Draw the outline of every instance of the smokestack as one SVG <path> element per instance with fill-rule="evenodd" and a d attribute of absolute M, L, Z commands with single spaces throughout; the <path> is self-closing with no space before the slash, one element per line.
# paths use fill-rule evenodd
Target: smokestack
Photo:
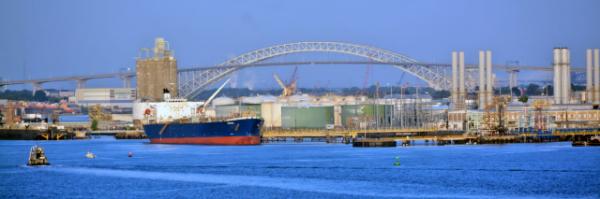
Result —
<path fill-rule="evenodd" d="M 587 49 L 586 54 L 586 102 L 588 103 L 592 103 L 595 101 L 594 88 L 595 87 L 593 83 L 593 53 L 592 49 Z"/>
<path fill-rule="evenodd" d="M 561 98 L 562 96 L 562 103 L 567 104 L 571 103 L 570 102 L 571 85 L 570 76 L 570 59 L 569 50 L 566 48 L 562 48 L 561 51 L 561 63 L 560 61 L 562 68 L 562 81 L 561 83 L 562 87 L 561 92 L 562 90 Z"/>
<path fill-rule="evenodd" d="M 486 99 L 486 103 L 489 104 L 493 101 L 493 94 L 494 96 L 493 87 L 492 68 L 492 54 L 490 50 L 486 51 L 486 82 L 486 91 L 487 95 Z"/>
<path fill-rule="evenodd" d="M 487 104 L 486 103 L 486 88 L 485 81 L 486 83 L 485 77 L 486 73 L 485 72 L 485 52 L 483 51 L 479 51 L 479 110 L 483 110 Z"/>
<path fill-rule="evenodd" d="M 560 75 L 562 71 L 560 69 L 560 49 L 558 48 L 554 48 L 553 51 L 553 56 L 554 76 L 554 83 L 553 87 L 554 95 L 554 103 L 557 104 L 561 104 L 561 93 L 562 95 L 561 88 L 562 88 L 561 83 L 561 75 Z"/>
<path fill-rule="evenodd" d="M 464 53 L 465 52 L 461 51 L 459 53 L 459 58 L 458 62 L 459 68 L 459 93 L 458 91 L 459 97 L 459 104 L 461 105 L 460 109 L 464 108 L 462 106 L 464 103 L 465 98 L 466 94 L 465 83 L 465 78 L 464 73 L 465 69 L 464 58 Z"/>
<path fill-rule="evenodd" d="M 458 73 L 457 54 L 456 50 L 455 52 L 454 50 L 452 53 L 452 89 L 451 94 L 452 98 L 452 102 L 455 106 L 458 99 L 458 84 L 457 79 Z"/>
<path fill-rule="evenodd" d="M 600 50 L 598 49 L 594 49 L 594 84 L 595 104 L 600 104 Z"/>

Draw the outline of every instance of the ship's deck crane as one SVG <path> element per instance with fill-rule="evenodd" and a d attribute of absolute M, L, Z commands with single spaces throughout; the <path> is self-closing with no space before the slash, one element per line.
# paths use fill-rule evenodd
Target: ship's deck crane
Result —
<path fill-rule="evenodd" d="M 202 107 L 198 107 L 197 113 L 204 114 L 207 107 L 212 101 L 220 92 L 227 84 L 230 80 L 231 79 L 227 79 L 210 97 L 205 101 Z"/>

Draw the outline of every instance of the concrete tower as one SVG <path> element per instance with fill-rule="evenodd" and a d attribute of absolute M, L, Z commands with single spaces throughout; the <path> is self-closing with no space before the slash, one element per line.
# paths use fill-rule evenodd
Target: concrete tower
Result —
<path fill-rule="evenodd" d="M 571 100 L 571 80 L 570 73 L 571 69 L 570 62 L 570 53 L 568 48 L 554 48 L 553 52 L 554 82 L 554 104 L 569 104 Z"/>
<path fill-rule="evenodd" d="M 136 61 L 137 91 L 138 99 L 153 101 L 161 101 L 163 98 L 163 92 L 166 88 L 172 96 L 178 96 L 177 62 L 169 49 L 168 42 L 161 38 L 156 38 L 155 42 L 155 46 L 153 50 L 153 56 L 140 57 Z M 150 51 L 147 48 L 146 51 Z"/>
<path fill-rule="evenodd" d="M 591 103 L 595 102 L 595 91 L 594 93 L 595 86 L 593 80 L 593 50 L 591 49 L 587 49 L 586 54 L 586 101 L 587 103 Z"/>
<path fill-rule="evenodd" d="M 600 50 L 595 48 L 593 53 L 594 55 L 594 91 L 595 99 L 594 104 L 600 104 Z"/>
<path fill-rule="evenodd" d="M 567 48 L 563 48 L 562 50 L 561 48 L 561 54 L 562 74 L 562 80 L 561 84 L 562 88 L 562 94 L 561 96 L 562 100 L 561 100 L 563 104 L 569 104 L 570 102 L 571 91 L 570 60 L 570 53 L 568 49 Z"/>
<path fill-rule="evenodd" d="M 466 96 L 465 77 L 465 73 L 464 75 L 465 69 L 464 57 L 464 53 L 465 52 L 461 51 L 459 53 L 459 58 L 458 62 L 459 66 L 459 85 L 458 89 L 459 101 L 461 105 L 462 106 L 465 104 Z M 461 107 L 461 109 L 464 108 L 464 107 Z"/>
<path fill-rule="evenodd" d="M 452 87 L 451 93 L 452 109 L 464 109 L 465 107 L 466 94 L 465 77 L 464 70 L 465 72 L 464 56 L 464 52 L 460 51 L 461 52 L 452 51 Z"/>
<path fill-rule="evenodd" d="M 485 62 L 485 51 L 479 51 L 479 109 L 482 110 L 485 108 L 486 102 L 486 83 L 485 79 L 486 75 L 485 70 L 486 67 Z"/>
<path fill-rule="evenodd" d="M 561 93 L 562 88 L 561 83 L 561 65 L 559 64 L 560 60 L 561 60 L 560 55 L 561 52 L 559 48 L 554 48 L 553 51 L 553 67 L 554 71 L 553 84 L 553 89 L 554 103 L 557 104 L 561 104 L 561 99 L 562 91 Z"/>
<path fill-rule="evenodd" d="M 451 97 L 451 103 L 455 106 L 458 101 L 458 53 L 454 51 L 453 51 L 451 55 L 452 57 L 452 78 Z"/>
<path fill-rule="evenodd" d="M 492 104 L 493 100 L 494 90 L 493 91 L 494 79 L 492 69 L 492 52 L 488 50 L 486 52 L 486 103 L 488 104 Z"/>
<path fill-rule="evenodd" d="M 492 68 L 492 55 L 491 51 L 487 50 L 488 51 L 479 51 L 479 109 L 482 110 L 493 102 L 493 86 L 494 80 Z"/>
<path fill-rule="evenodd" d="M 600 55 L 599 49 L 587 49 L 586 54 L 586 90 L 587 102 L 594 104 L 600 104 L 600 72 L 599 53 Z"/>

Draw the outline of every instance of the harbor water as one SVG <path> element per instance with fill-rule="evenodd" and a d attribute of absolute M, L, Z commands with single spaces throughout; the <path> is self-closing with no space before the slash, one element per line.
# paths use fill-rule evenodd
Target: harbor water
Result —
<path fill-rule="evenodd" d="M 255 146 L 209 146 L 149 144 L 149 140 L 115 140 L 109 136 L 87 140 L 59 141 L 0 141 L 0 198 L 262 198 L 500 198 L 600 198 L 600 147 L 573 147 L 567 142 L 532 144 L 418 146 L 389 148 L 354 148 L 350 145 L 314 143 L 266 144 Z M 36 144 L 43 146 L 51 166 L 31 167 L 26 166 L 29 149 Z M 84 156 L 89 151 L 97 155 L 93 160 Z M 133 157 L 127 157 L 130 151 Z"/>

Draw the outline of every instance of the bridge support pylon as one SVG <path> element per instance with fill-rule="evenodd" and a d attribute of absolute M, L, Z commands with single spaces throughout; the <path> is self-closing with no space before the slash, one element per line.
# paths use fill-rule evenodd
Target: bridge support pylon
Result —
<path fill-rule="evenodd" d="M 42 91 L 43 89 L 41 85 L 43 83 L 39 82 L 35 82 L 33 83 L 32 84 L 32 96 L 35 95 L 36 92 L 38 91 Z"/>
<path fill-rule="evenodd" d="M 518 73 L 521 72 L 517 69 L 512 69 L 508 71 L 509 77 L 509 85 L 510 89 L 514 88 L 514 87 L 518 86 L 518 80 L 517 82 Z M 511 92 L 512 94 L 512 89 Z"/>
<path fill-rule="evenodd" d="M 86 79 L 78 79 L 77 82 L 77 89 L 85 88 L 85 85 L 87 81 Z"/>
<path fill-rule="evenodd" d="M 132 76 L 122 76 L 121 79 L 123 82 L 123 88 L 131 88 L 131 86 Z"/>

